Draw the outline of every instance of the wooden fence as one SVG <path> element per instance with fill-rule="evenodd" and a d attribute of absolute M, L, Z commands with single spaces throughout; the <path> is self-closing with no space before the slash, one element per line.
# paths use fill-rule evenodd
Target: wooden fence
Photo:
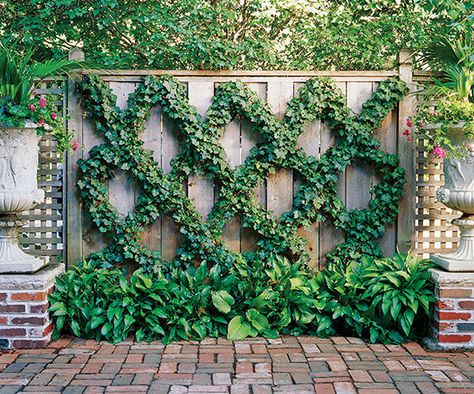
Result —
<path fill-rule="evenodd" d="M 347 72 L 260 72 L 162 71 L 118 71 L 100 75 L 118 97 L 118 106 L 124 109 L 127 105 L 127 97 L 141 81 L 144 75 L 169 73 L 175 76 L 186 86 L 190 103 L 204 116 L 213 96 L 215 87 L 222 81 L 241 80 L 268 102 L 276 115 L 282 119 L 288 101 L 297 94 L 299 87 L 309 78 L 316 76 L 332 77 L 346 97 L 347 104 L 356 114 L 376 88 L 379 82 L 389 77 L 398 75 L 410 84 L 412 79 L 411 66 L 407 58 L 402 56 L 399 69 L 395 71 Z M 96 134 L 92 122 L 82 111 L 75 87 L 71 82 L 68 93 L 69 128 L 75 131 L 78 140 L 83 149 L 69 155 L 67 159 L 67 188 L 66 247 L 68 264 L 75 264 L 106 245 L 108 240 L 97 232 L 93 225 L 84 214 L 76 185 L 77 177 L 77 159 L 88 157 L 88 151 L 103 140 Z M 386 119 L 375 135 L 381 142 L 383 151 L 400 154 L 402 166 L 406 168 L 408 180 L 398 221 L 387 228 L 386 234 L 380 242 L 385 254 L 393 254 L 397 247 L 406 251 L 414 240 L 414 203 L 415 199 L 414 158 L 412 146 L 400 135 L 405 121 L 412 113 L 412 98 L 408 97 Z M 165 117 L 157 107 L 152 113 L 142 137 L 145 148 L 152 150 L 155 161 L 167 172 L 170 168 L 170 162 L 179 150 L 179 143 L 173 123 Z M 277 216 L 291 208 L 298 181 L 291 171 L 281 170 L 268 177 L 266 184 L 256 190 L 256 199 Z M 373 170 L 353 165 L 342 174 L 339 183 L 339 195 L 349 209 L 365 208 L 370 198 L 369 191 L 372 183 L 378 181 Z M 258 135 L 253 134 L 247 120 L 234 121 L 228 125 L 221 141 L 231 165 L 235 167 L 244 161 L 252 146 L 259 142 Z M 321 267 L 325 255 L 344 239 L 344 234 L 338 231 L 329 223 L 316 223 L 309 229 L 300 232 L 307 239 L 312 265 Z M 168 216 L 163 216 L 143 232 L 143 242 L 151 249 L 159 249 L 165 259 L 172 259 L 179 244 L 179 230 Z M 110 200 L 121 214 L 125 214 L 132 210 L 140 190 L 124 172 L 117 172 L 108 184 Z M 322 122 L 313 122 L 299 139 L 299 143 L 309 155 L 317 157 L 335 143 L 335 135 Z M 205 220 L 218 194 L 211 181 L 205 177 L 190 176 L 186 185 L 187 193 Z M 238 217 L 228 223 L 223 236 L 227 244 L 235 251 L 251 250 L 254 242 L 251 234 L 241 227 Z"/>

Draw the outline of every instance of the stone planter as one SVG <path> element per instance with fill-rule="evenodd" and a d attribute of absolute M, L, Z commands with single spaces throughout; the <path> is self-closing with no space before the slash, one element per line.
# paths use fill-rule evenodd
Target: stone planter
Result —
<path fill-rule="evenodd" d="M 45 260 L 41 260 L 25 253 L 18 245 L 18 232 L 20 227 L 26 224 L 18 218 L 17 214 L 32 208 L 44 200 L 44 191 L 38 189 L 37 182 L 38 155 L 40 138 L 37 134 L 35 127 L 28 126 L 24 128 L 0 128 L 0 273 L 29 273 L 37 271 L 45 265 Z"/>
<path fill-rule="evenodd" d="M 461 236 L 458 248 L 453 252 L 446 254 L 432 256 L 431 260 L 438 265 L 448 271 L 474 271 L 474 145 L 474 141 L 467 141 L 462 139 L 464 135 L 462 125 L 456 125 L 451 130 L 453 141 L 458 145 L 465 144 L 468 148 L 468 153 L 466 157 L 459 159 L 445 159 L 444 164 L 445 186 L 437 190 L 437 197 L 439 201 L 448 207 L 455 210 L 461 211 L 463 214 L 460 218 L 453 220 L 453 224 L 459 227 L 461 231 Z"/>

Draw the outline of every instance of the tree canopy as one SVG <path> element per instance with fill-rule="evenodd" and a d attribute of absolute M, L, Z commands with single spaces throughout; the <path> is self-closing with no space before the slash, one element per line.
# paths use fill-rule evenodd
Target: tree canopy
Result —
<path fill-rule="evenodd" d="M 473 22 L 473 6 L 470 1 L 446 0 L 153 0 L 0 0 L 0 31 L 4 43 L 16 43 L 20 48 L 30 44 L 37 48 L 37 57 L 63 57 L 71 47 L 82 47 L 88 60 L 103 68 L 210 69 L 380 69 L 393 67 L 397 52 L 403 48 L 416 50 L 425 46 L 436 36 L 453 34 L 465 24 Z"/>

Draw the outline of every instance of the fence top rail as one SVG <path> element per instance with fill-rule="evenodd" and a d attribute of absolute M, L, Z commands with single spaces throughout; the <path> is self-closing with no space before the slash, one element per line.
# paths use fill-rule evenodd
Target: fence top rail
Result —
<path fill-rule="evenodd" d="M 93 69 L 85 69 L 80 71 L 83 74 L 97 74 L 103 76 L 133 76 L 162 75 L 167 74 L 175 76 L 186 77 L 264 77 L 300 77 L 317 76 L 340 77 L 389 77 L 399 75 L 397 70 L 389 71 L 384 70 L 380 71 L 324 71 L 294 70 L 284 70 L 266 71 L 256 70 L 115 70 Z"/>

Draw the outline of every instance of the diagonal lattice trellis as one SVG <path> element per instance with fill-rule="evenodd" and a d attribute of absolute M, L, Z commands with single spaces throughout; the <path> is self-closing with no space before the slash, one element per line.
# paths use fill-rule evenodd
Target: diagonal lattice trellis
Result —
<path fill-rule="evenodd" d="M 186 265 L 198 261 L 229 263 L 242 256 L 228 249 L 221 238 L 225 224 L 236 215 L 241 217 L 243 226 L 252 228 L 261 237 L 256 251 L 244 254 L 246 258 L 264 260 L 273 254 L 283 254 L 295 261 L 307 259 L 303 239 L 297 233 L 297 229 L 317 221 L 331 220 L 346 233 L 346 240 L 327 256 L 330 261 L 341 261 L 367 255 L 380 255 L 380 250 L 375 241 L 384 234 L 385 226 L 395 219 L 404 181 L 404 170 L 398 167 L 398 157 L 381 151 L 379 143 L 371 134 L 406 93 L 406 84 L 396 79 L 382 81 L 370 100 L 365 103 L 359 115 L 354 116 L 346 105 L 342 94 L 328 78 L 309 79 L 288 106 L 284 120 L 279 122 L 267 104 L 241 82 L 229 82 L 218 85 L 205 121 L 188 102 L 184 86 L 170 76 L 149 77 L 130 95 L 128 109 L 122 110 L 115 105 L 116 99 L 107 85 L 96 76 L 89 76 L 81 84 L 84 110 L 95 120 L 97 131 L 105 137 L 105 143 L 92 148 L 89 159 L 79 162 L 81 196 L 92 219 L 99 229 L 110 237 L 110 246 L 88 258 L 104 264 L 135 262 L 148 269 L 163 265 L 159 251 L 151 251 L 140 243 L 141 232 L 162 214 L 171 214 L 180 229 L 183 241 L 174 262 Z M 144 149 L 140 136 L 152 108 L 157 104 L 161 105 L 163 113 L 175 122 L 183 140 L 181 151 L 173 162 L 171 173 L 165 174 L 153 160 L 150 152 Z M 277 219 L 253 199 L 252 190 L 278 168 L 292 169 L 300 174 L 302 182 L 294 199 L 292 209 Z M 336 193 L 337 179 L 344 169 L 356 161 L 369 165 L 378 172 L 381 181 L 373 187 L 368 209 L 347 211 Z M 253 148 L 244 163 L 233 170 L 227 161 L 225 151 L 219 143 L 225 125 L 238 116 L 249 119 L 254 131 L 263 137 L 263 142 Z M 108 199 L 107 180 L 113 177 L 116 169 L 126 170 L 142 189 L 133 211 L 125 216 L 119 214 Z M 312 157 L 296 146 L 298 137 L 307 123 L 317 119 L 325 121 L 338 137 L 338 143 L 319 158 Z M 201 172 L 211 178 L 218 188 L 219 197 L 205 222 L 187 196 L 183 184 L 190 174 Z"/>

